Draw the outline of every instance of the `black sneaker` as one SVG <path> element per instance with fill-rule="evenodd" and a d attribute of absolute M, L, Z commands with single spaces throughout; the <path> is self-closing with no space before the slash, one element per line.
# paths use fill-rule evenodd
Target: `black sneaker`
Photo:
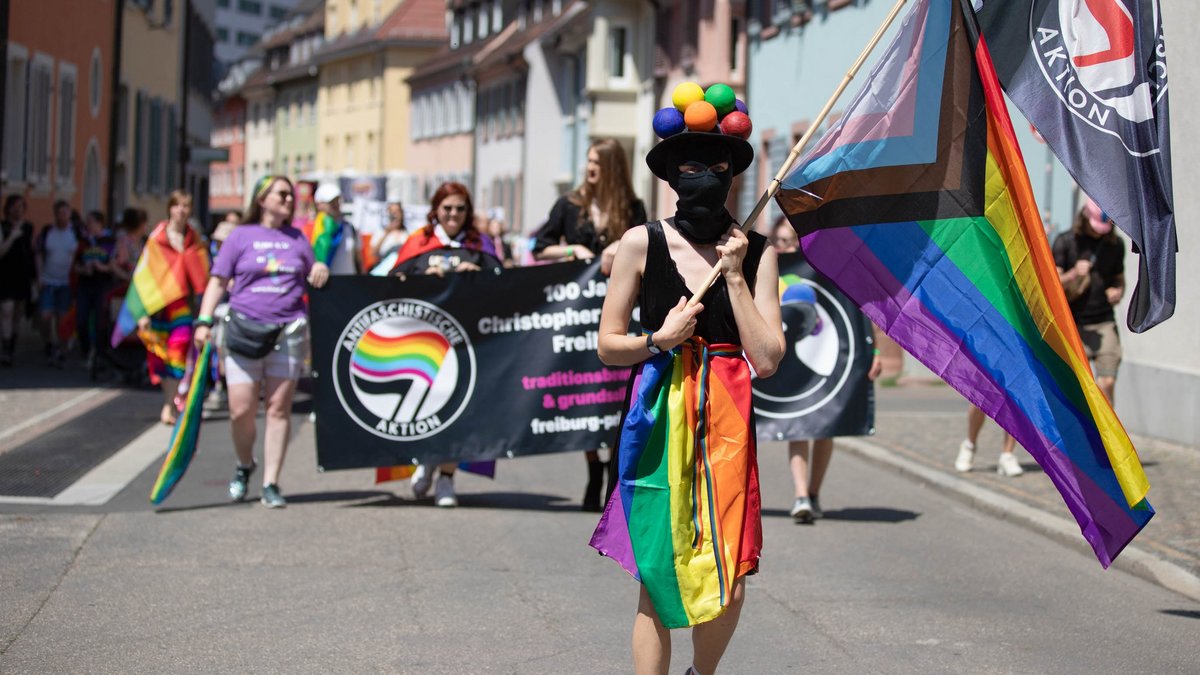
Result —
<path fill-rule="evenodd" d="M 257 468 L 257 464 L 253 462 L 249 467 L 244 467 L 238 466 L 235 470 L 235 475 L 228 485 L 228 493 L 231 500 L 236 502 L 244 499 L 247 493 L 249 479 Z"/>
<path fill-rule="evenodd" d="M 273 484 L 263 486 L 262 490 L 261 503 L 269 508 L 285 508 L 287 503 L 280 493 L 277 485 Z"/>

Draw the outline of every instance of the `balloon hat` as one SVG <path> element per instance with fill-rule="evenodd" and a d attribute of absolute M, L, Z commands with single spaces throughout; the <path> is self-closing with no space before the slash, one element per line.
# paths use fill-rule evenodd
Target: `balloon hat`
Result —
<path fill-rule="evenodd" d="M 655 175 L 664 180 L 668 179 L 668 160 L 674 150 L 687 148 L 691 145 L 716 144 L 724 147 L 730 154 L 734 176 L 743 172 L 753 160 L 753 147 L 746 141 L 753 129 L 746 104 L 737 98 L 732 88 L 725 84 L 713 84 L 706 90 L 693 82 L 684 82 L 676 87 L 672 95 L 673 107 L 661 108 L 653 117 L 654 132 L 663 140 L 650 150 L 646 159 L 648 166 Z"/>

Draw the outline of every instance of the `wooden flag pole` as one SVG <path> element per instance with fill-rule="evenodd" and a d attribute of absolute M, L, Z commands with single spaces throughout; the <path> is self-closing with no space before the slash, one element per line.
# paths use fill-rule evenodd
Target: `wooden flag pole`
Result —
<path fill-rule="evenodd" d="M 898 0 L 877 30 L 812 123 L 790 151 L 786 160 L 760 198 L 748 217 L 738 228 L 744 232 L 749 229 L 761 214 L 770 200 L 775 196 L 783 180 L 851 81 L 856 75 L 903 7 L 908 0 Z M 715 265 L 700 288 L 688 302 L 688 306 L 692 306 L 699 302 L 720 274 L 719 267 Z"/>

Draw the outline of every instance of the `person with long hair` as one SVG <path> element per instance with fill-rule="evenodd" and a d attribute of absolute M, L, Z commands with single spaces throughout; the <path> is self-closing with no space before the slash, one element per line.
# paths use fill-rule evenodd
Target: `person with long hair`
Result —
<path fill-rule="evenodd" d="M 25 219 L 26 201 L 22 195 L 12 194 L 5 199 L 3 217 L 0 223 L 0 366 L 12 366 L 19 320 L 24 314 L 26 304 L 30 301 L 34 285 L 37 279 L 33 245 L 33 225 Z"/>
<path fill-rule="evenodd" d="M 408 238 L 408 233 L 405 227 L 403 204 L 396 202 L 391 202 L 387 205 L 388 221 L 383 231 L 373 236 L 370 243 L 372 255 L 375 260 L 382 261 L 394 253 L 398 252 Z"/>
<path fill-rule="evenodd" d="M 177 289 L 178 293 L 163 297 L 163 306 L 147 308 L 147 312 L 137 317 L 138 334 L 147 350 L 147 367 L 151 383 L 161 387 L 164 398 L 159 421 L 172 426 L 176 420 L 175 398 L 180 380 L 185 373 L 192 336 L 192 327 L 195 304 L 204 288 L 209 261 L 206 244 L 189 224 L 192 206 L 191 194 L 176 189 L 170 194 L 168 202 L 168 220 L 158 223 L 148 239 L 133 273 L 134 280 L 127 294 L 126 307 L 135 307 L 127 299 L 139 291 L 137 275 L 140 268 L 144 273 L 170 275 L 176 283 L 162 284 L 167 279 L 147 279 L 146 283 L 157 286 L 161 294 L 166 287 Z"/>
<path fill-rule="evenodd" d="M 634 672 L 666 674 L 672 655 L 669 629 L 692 627 L 693 661 L 689 673 L 713 674 L 738 624 L 744 596 L 744 577 L 757 571 L 762 539 L 750 366 L 762 378 L 774 373 L 784 353 L 776 255 L 762 235 L 742 233 L 725 207 L 733 177 L 747 168 L 754 157 L 751 145 L 738 137 L 692 130 L 670 136 L 651 149 L 645 160 L 654 174 L 668 183 L 678 196 L 675 217 L 627 230 L 617 251 L 600 320 L 598 355 L 607 366 L 632 367 L 626 408 L 617 445 L 619 482 L 589 543 L 602 554 L 613 558 L 642 584 L 632 639 Z M 688 305 L 691 289 L 700 289 L 714 265 L 720 273 L 700 304 Z M 629 321 L 636 305 L 645 336 L 628 335 Z"/>
<path fill-rule="evenodd" d="M 532 250 L 535 259 L 545 261 L 591 260 L 600 255 L 602 273 L 609 274 L 621 238 L 630 228 L 644 223 L 647 218 L 645 206 L 633 191 L 628 159 L 620 143 L 613 138 L 595 140 L 588 149 L 584 180 L 579 186 L 556 201 L 545 224 L 537 232 Z M 599 512 L 603 506 L 601 495 L 602 489 L 606 500 L 616 485 L 612 462 L 601 462 L 598 450 L 589 450 L 585 452 L 588 476 L 581 507 L 584 511 Z M 604 476 L 606 467 L 609 472 L 608 487 L 604 491 Z"/>
<path fill-rule="evenodd" d="M 393 272 L 400 275 L 415 274 L 432 274 L 440 277 L 449 272 L 492 271 L 500 267 L 495 247 L 489 236 L 477 229 L 471 197 L 468 189 L 462 183 L 448 182 L 439 186 L 431 198 L 431 209 L 428 214 L 426 225 L 411 235 L 400 250 Z M 439 507 L 454 507 L 458 505 L 453 479 L 457 465 L 452 461 L 438 464 L 434 502 Z M 417 467 L 411 479 L 412 492 L 418 499 L 423 498 L 434 484 L 434 468 L 423 464 Z"/>
<path fill-rule="evenodd" d="M 295 198 L 293 183 L 284 176 L 266 175 L 255 184 L 245 222 L 229 233 L 215 260 L 196 323 L 195 345 L 200 348 L 210 339 L 213 314 L 228 289 L 230 309 L 225 322 L 225 367 L 232 436 L 237 462 L 227 493 L 232 501 L 242 501 L 247 495 L 249 479 L 257 467 L 253 454 L 260 392 L 267 405 L 263 447 L 264 467 L 261 503 L 272 509 L 287 506 L 278 486 L 290 432 L 292 402 L 308 351 L 306 281 L 320 289 L 328 277 L 315 278 L 313 250 L 302 231 L 292 226 Z"/>

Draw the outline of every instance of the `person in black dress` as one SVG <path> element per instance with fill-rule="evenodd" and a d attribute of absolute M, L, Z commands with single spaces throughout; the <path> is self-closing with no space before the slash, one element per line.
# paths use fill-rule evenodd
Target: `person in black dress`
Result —
<path fill-rule="evenodd" d="M 712 598 L 684 597 L 689 620 L 667 622 L 673 627 L 692 626 L 693 664 L 689 672 L 713 674 L 736 628 L 744 596 L 744 576 L 757 570 L 761 540 L 761 522 L 748 368 L 765 378 L 775 371 L 786 349 L 781 321 L 776 254 L 760 234 L 743 234 L 724 207 L 734 175 L 747 169 L 754 150 L 742 139 L 717 133 L 684 132 L 661 141 L 647 156 L 647 165 L 679 195 L 675 217 L 628 230 L 616 254 L 599 327 L 599 357 L 609 366 L 635 366 L 619 447 L 620 492 L 611 499 L 590 544 L 618 561 L 642 582 L 631 644 L 636 673 L 666 673 L 670 663 L 671 641 L 664 614 L 673 608 L 659 605 L 651 585 L 676 579 L 674 570 L 655 565 L 656 550 L 678 541 L 702 541 L 711 536 L 715 542 L 677 555 L 693 560 L 719 553 L 726 566 L 718 562 L 710 576 L 703 564 L 683 563 L 694 584 L 721 584 L 720 606 L 713 611 Z M 674 438 L 676 431 L 650 434 L 641 446 L 626 447 L 655 405 L 686 395 L 690 387 L 700 387 L 698 409 L 685 404 L 687 420 L 699 420 L 693 432 L 699 446 Z M 626 502 L 627 497 L 646 491 L 662 472 L 666 461 L 669 486 L 693 481 L 690 467 L 701 467 L 728 491 L 679 491 L 684 503 L 668 503 L 666 499 Z M 707 375 L 645 387 L 667 360 L 693 373 L 724 372 L 723 386 L 710 388 Z M 712 528 L 696 526 L 692 513 L 743 514 L 736 522 L 724 522 L 719 535 Z M 700 304 L 688 306 L 687 301 L 715 265 L 720 273 Z M 653 535 L 648 549 L 631 545 L 636 533 L 645 541 L 647 531 L 658 532 L 669 521 L 669 536 Z M 627 335 L 634 306 L 639 305 L 644 336 Z M 724 436 L 717 428 L 736 416 L 743 427 Z"/>
<path fill-rule="evenodd" d="M 18 322 L 24 314 L 25 305 L 29 302 L 36 277 L 33 243 L 33 225 L 24 219 L 26 204 L 24 196 L 13 194 L 6 198 L 4 206 L 4 217 L 0 224 L 0 366 L 12 366 Z"/>
<path fill-rule="evenodd" d="M 573 191 L 557 200 L 547 221 L 535 236 L 533 251 L 535 259 L 545 261 L 591 260 L 600 255 L 602 273 L 608 276 L 620 240 L 627 230 L 646 221 L 646 211 L 643 203 L 633 191 L 627 157 L 620 143 L 614 139 L 601 139 L 592 143 L 588 151 L 584 182 Z M 601 494 L 605 467 L 609 468 L 610 473 L 606 497 L 615 486 L 612 462 L 602 462 L 596 449 L 585 452 L 588 469 L 588 480 L 582 503 L 582 510 L 598 512 L 602 506 Z"/>

